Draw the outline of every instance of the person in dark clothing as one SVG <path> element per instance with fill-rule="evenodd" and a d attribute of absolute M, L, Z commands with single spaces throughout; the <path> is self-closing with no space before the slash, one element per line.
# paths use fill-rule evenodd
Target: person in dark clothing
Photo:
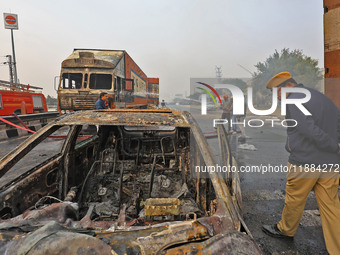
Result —
<path fill-rule="evenodd" d="M 243 140 L 247 138 L 247 137 L 250 138 L 246 135 L 245 131 L 245 128 L 243 123 L 245 122 L 245 119 L 247 111 L 247 103 L 245 99 L 244 106 L 244 114 L 240 115 L 234 115 L 236 118 L 235 122 L 234 120 L 233 119 L 233 123 L 236 122 L 238 124 L 235 124 L 241 132 L 241 136 L 239 137 L 242 141 L 243 138 Z"/>
<path fill-rule="evenodd" d="M 228 132 L 232 131 L 231 130 L 231 122 L 232 106 L 233 108 L 232 102 L 233 101 L 229 100 L 229 96 L 226 93 L 224 96 L 223 94 L 224 101 L 222 105 L 222 114 L 221 119 L 226 119 L 228 122 Z"/>
<path fill-rule="evenodd" d="M 339 110 L 330 99 L 321 93 L 315 90 L 296 83 L 288 72 L 284 72 L 276 75 L 267 83 L 267 89 L 278 89 L 278 99 L 281 100 L 281 87 L 297 87 L 306 89 L 310 92 L 311 96 L 310 100 L 302 105 L 313 115 L 305 115 L 295 104 L 288 104 L 286 111 L 286 119 L 292 119 L 296 121 L 296 126 L 287 128 L 287 139 L 286 148 L 289 153 L 285 203 L 281 219 L 278 224 L 272 225 L 263 225 L 263 231 L 270 236 L 281 238 L 292 238 L 296 232 L 303 213 L 308 194 L 313 190 L 315 194 L 319 208 L 325 242 L 328 251 L 331 255 L 336 254 L 340 254 L 340 203 L 338 194 L 339 178 L 340 149 L 338 143 L 338 134 Z M 306 97 L 303 93 L 292 92 L 288 94 L 288 99 L 296 99 Z"/>
<path fill-rule="evenodd" d="M 94 109 L 107 109 L 108 107 L 108 94 L 106 92 L 102 92 L 102 94 L 101 92 L 98 100 L 97 100 L 95 104 Z"/>

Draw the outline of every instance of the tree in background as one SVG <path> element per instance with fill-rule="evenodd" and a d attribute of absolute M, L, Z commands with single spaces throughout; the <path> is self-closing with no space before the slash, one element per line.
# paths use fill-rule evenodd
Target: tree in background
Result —
<path fill-rule="evenodd" d="M 234 85 L 238 87 L 243 91 L 245 91 L 247 87 L 247 83 L 241 79 L 237 78 L 226 78 L 224 79 L 223 79 L 221 83 L 224 84 L 229 84 Z"/>
<path fill-rule="evenodd" d="M 264 105 L 271 104 L 271 94 L 265 87 L 268 80 L 276 74 L 282 72 L 290 72 L 292 76 L 296 81 L 297 83 L 301 83 L 308 87 L 310 87 L 321 91 L 322 87 L 320 82 L 323 77 L 320 68 L 316 65 L 318 65 L 318 60 L 314 59 L 303 54 L 302 50 L 295 50 L 291 51 L 287 48 L 283 48 L 280 53 L 276 49 L 273 55 L 269 56 L 264 62 L 260 62 L 255 65 L 258 71 L 254 73 L 251 83 L 253 87 L 253 92 L 256 96 L 255 101 L 257 105 Z"/>
<path fill-rule="evenodd" d="M 54 98 L 49 95 L 48 95 L 46 99 L 46 103 L 49 105 L 57 105 L 57 98 Z"/>
<path fill-rule="evenodd" d="M 237 78 L 225 78 L 221 80 L 221 84 L 227 84 L 234 85 L 238 87 L 244 92 L 246 92 L 247 84 L 244 80 Z M 225 89 L 217 89 L 217 92 L 221 95 L 228 93 L 230 93 L 229 90 Z"/>

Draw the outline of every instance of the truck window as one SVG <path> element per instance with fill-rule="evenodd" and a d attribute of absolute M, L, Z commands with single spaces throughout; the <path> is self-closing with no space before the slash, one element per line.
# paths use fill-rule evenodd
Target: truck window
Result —
<path fill-rule="evenodd" d="M 111 89 L 112 87 L 112 75 L 110 74 L 96 74 L 94 73 L 90 75 L 90 89 Z"/>
<path fill-rule="evenodd" d="M 80 89 L 82 86 L 82 82 L 83 74 L 81 73 L 63 73 L 62 78 L 62 82 L 61 87 L 65 89 Z"/>
<path fill-rule="evenodd" d="M 43 101 L 41 96 L 32 96 L 33 102 L 33 108 L 35 109 L 39 109 L 43 108 Z"/>
<path fill-rule="evenodd" d="M 0 109 L 4 109 L 3 108 L 2 95 L 0 95 Z"/>
<path fill-rule="evenodd" d="M 84 79 L 84 88 L 87 88 L 88 79 L 88 75 L 86 72 Z"/>

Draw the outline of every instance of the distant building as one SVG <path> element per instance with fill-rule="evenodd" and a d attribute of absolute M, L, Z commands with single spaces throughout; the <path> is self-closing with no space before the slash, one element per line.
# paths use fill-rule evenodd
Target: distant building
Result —
<path fill-rule="evenodd" d="M 175 94 L 174 99 L 183 99 L 184 97 L 184 95 L 182 94 Z"/>

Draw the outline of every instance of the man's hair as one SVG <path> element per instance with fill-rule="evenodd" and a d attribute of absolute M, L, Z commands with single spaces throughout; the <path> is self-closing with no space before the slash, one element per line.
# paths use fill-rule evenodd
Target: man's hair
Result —
<path fill-rule="evenodd" d="M 99 98 L 101 99 L 104 95 L 109 94 L 105 92 L 101 92 L 103 93 L 100 93 Z"/>

